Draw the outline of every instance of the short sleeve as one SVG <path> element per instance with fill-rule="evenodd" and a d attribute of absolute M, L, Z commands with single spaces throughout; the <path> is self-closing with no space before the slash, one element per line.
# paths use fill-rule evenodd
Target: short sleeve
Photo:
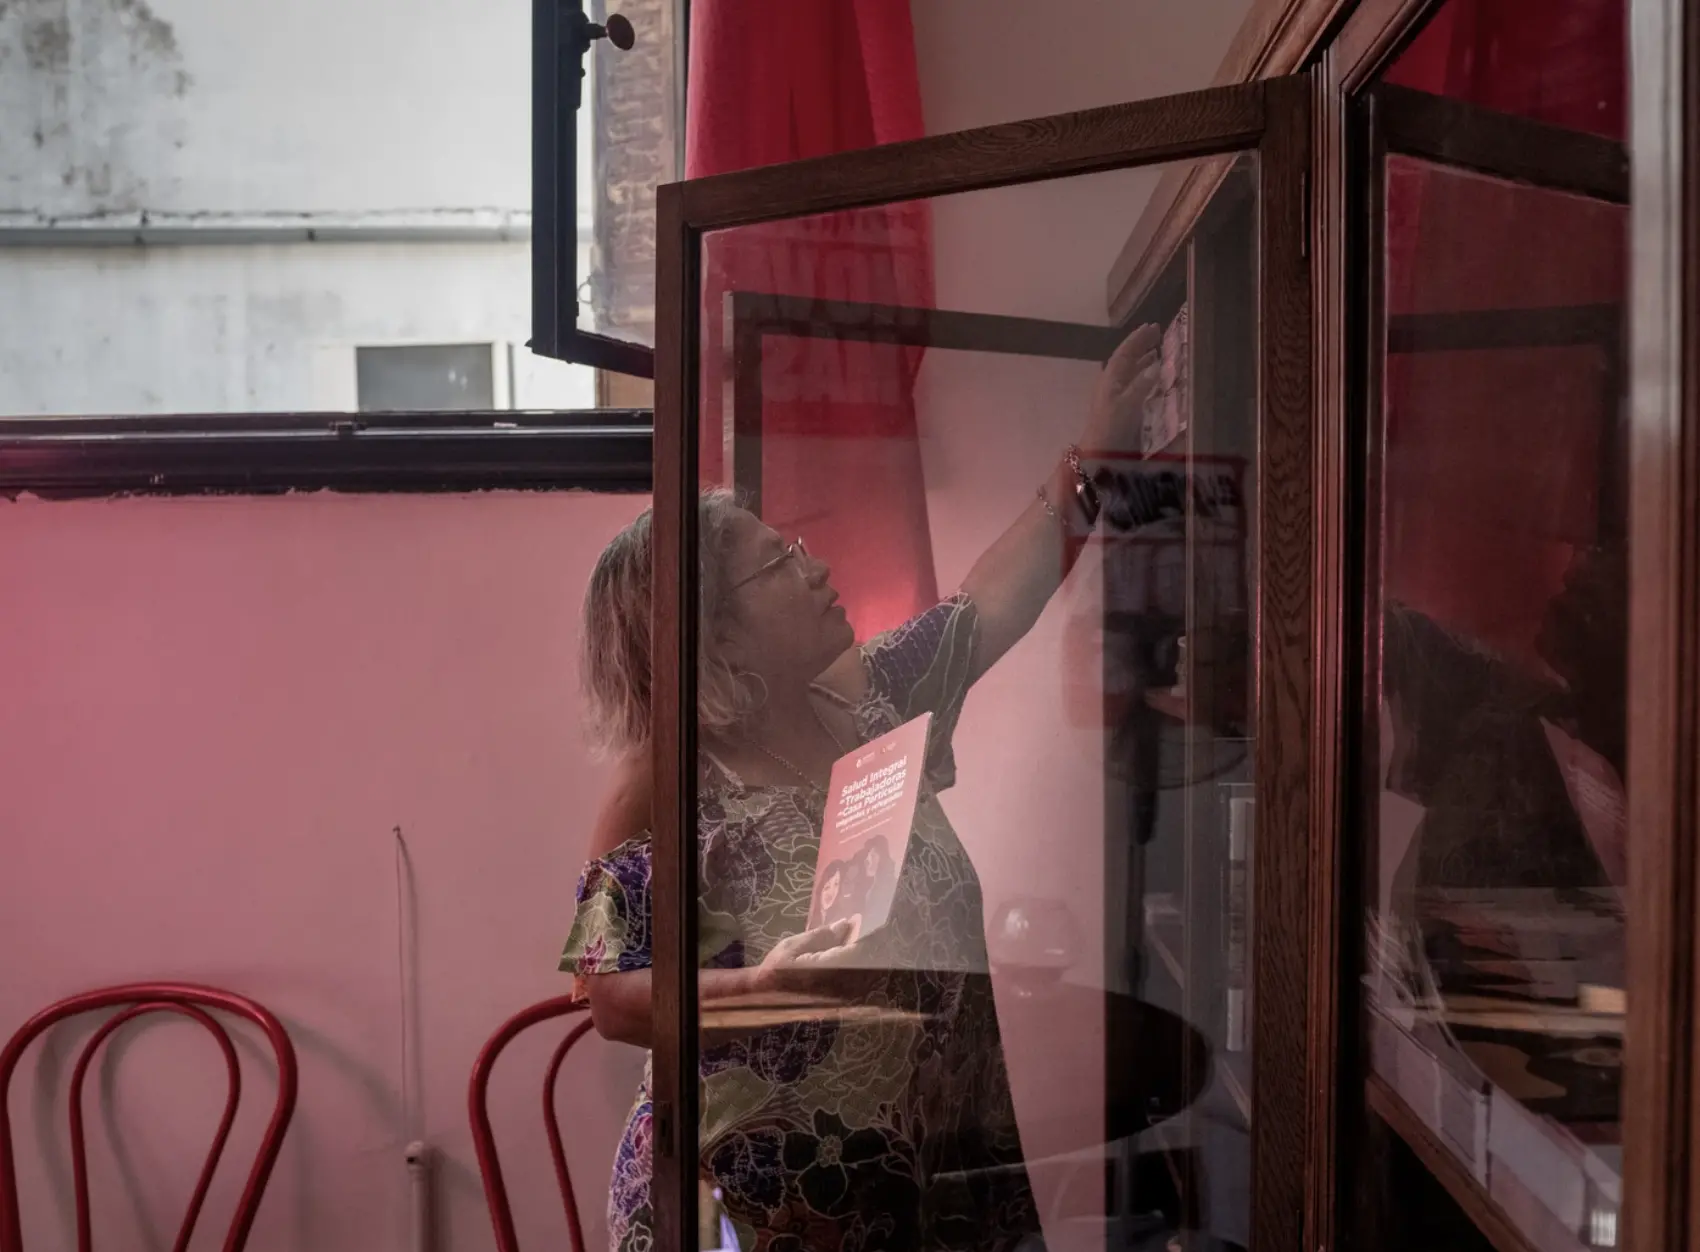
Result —
<path fill-rule="evenodd" d="M 873 703 L 888 709 L 895 726 L 928 712 L 933 715 L 928 748 L 928 775 L 937 790 L 954 784 L 955 770 L 951 741 L 972 677 L 972 659 L 978 632 L 978 617 L 975 604 L 961 593 L 946 600 L 891 631 L 868 642 L 862 649 Z"/>
<path fill-rule="evenodd" d="M 577 884 L 575 917 L 560 960 L 559 969 L 581 976 L 624 972 L 651 967 L 652 900 L 651 887 L 652 846 L 647 835 L 624 842 L 607 854 L 589 861 Z"/>

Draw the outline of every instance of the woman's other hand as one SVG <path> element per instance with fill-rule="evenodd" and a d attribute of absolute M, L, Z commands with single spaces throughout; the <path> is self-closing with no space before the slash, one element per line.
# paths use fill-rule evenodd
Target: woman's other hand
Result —
<path fill-rule="evenodd" d="M 1139 452 L 1146 400 L 1156 391 L 1161 379 L 1162 330 L 1152 323 L 1139 327 L 1118 346 L 1106 363 L 1097 381 L 1083 438 L 1082 450 L 1089 456 L 1101 453 Z"/>
<path fill-rule="evenodd" d="M 831 924 L 804 931 L 780 940 L 768 953 L 756 970 L 755 987 L 757 991 L 766 991 L 819 989 L 820 974 L 853 963 L 859 950 L 853 945 L 858 919 L 843 919 Z"/>

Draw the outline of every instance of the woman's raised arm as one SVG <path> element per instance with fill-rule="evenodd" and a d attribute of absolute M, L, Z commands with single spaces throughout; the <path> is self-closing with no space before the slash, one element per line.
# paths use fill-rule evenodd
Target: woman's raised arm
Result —
<path fill-rule="evenodd" d="M 1069 534 L 1082 539 L 1091 529 L 1076 497 L 1076 472 L 1065 460 L 1043 482 L 1042 491 L 976 562 L 961 586 L 978 609 L 979 631 L 971 677 L 979 678 L 1032 628 L 1048 601 L 1067 576 L 1080 545 L 1068 542 Z M 1149 324 L 1136 330 L 1113 352 L 1096 385 L 1080 447 L 1086 455 L 1136 450 L 1144 405 L 1160 378 L 1161 331 Z"/>

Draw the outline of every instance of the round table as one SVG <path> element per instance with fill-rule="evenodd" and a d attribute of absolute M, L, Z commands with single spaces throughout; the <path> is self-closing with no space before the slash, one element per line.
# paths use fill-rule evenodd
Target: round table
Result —
<path fill-rule="evenodd" d="M 995 978 L 999 1019 L 1026 1151 L 1031 1156 L 1084 1148 L 1133 1136 L 1187 1108 L 1208 1087 L 1212 1066 L 1211 1048 L 1201 1033 L 1174 1013 L 1132 997 L 1090 987 L 1059 983 L 1026 991 Z"/>
<path fill-rule="evenodd" d="M 1203 1092 L 1211 1077 L 1211 1049 L 1201 1033 L 1174 1013 L 1126 995 L 1063 982 L 1036 985 L 1013 978 L 993 978 L 1003 1048 L 1026 1152 L 1046 1156 L 1127 1138 L 1181 1112 Z M 835 1019 L 848 1023 L 892 1014 L 897 1011 L 806 996 L 780 994 L 722 1000 L 703 1006 L 704 1043 L 711 1043 L 770 1027 L 805 1020 Z"/>

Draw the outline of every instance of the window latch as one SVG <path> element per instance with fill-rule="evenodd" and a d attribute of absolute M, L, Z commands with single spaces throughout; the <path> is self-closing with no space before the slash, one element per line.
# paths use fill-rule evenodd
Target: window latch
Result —
<path fill-rule="evenodd" d="M 582 80 L 585 75 L 584 58 L 596 40 L 604 38 L 621 51 L 630 51 L 635 45 L 635 30 L 629 19 L 618 13 L 609 15 L 604 23 L 593 23 L 584 11 L 583 2 L 564 4 L 564 20 L 562 28 L 562 50 L 578 67 L 577 77 L 572 80 L 573 110 L 577 111 L 582 99 Z"/>

